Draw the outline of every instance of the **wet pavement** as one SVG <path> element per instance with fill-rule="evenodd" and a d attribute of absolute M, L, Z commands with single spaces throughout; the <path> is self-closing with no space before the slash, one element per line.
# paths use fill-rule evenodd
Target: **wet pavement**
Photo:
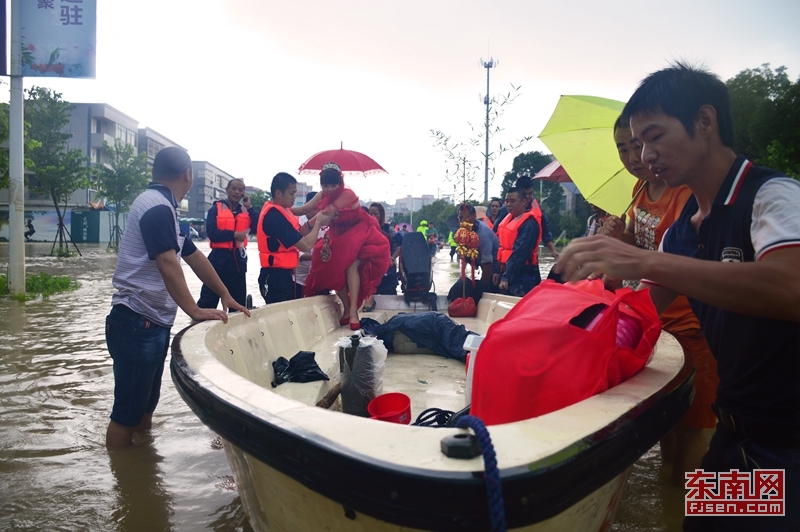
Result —
<path fill-rule="evenodd" d="M 133 448 L 108 454 L 103 441 L 113 397 L 113 374 L 104 339 L 104 321 L 114 289 L 110 283 L 117 257 L 102 244 L 81 244 L 82 257 L 60 259 L 49 257 L 50 244 L 26 244 L 26 265 L 29 275 L 44 271 L 54 275 L 70 275 L 82 284 L 77 291 L 22 303 L 10 299 L 0 298 L 0 530 L 27 531 L 73 530 L 146 532 L 164 530 L 189 531 L 209 529 L 224 531 L 250 531 L 219 439 L 196 418 L 176 392 L 166 369 L 152 434 L 138 438 Z M 669 517 L 682 514 L 682 491 L 672 489 L 659 479 L 660 460 L 657 447 L 636 464 L 614 530 L 679 531 L 680 520 Z M 449 248 L 438 252 L 433 270 L 437 293 L 445 294 L 458 275 L 458 265 L 449 262 Z M 258 257 L 251 249 L 247 284 L 257 305 L 264 303 L 257 291 Z M 188 267 L 184 268 L 192 294 L 199 295 L 200 283 Z M 7 272 L 8 245 L 0 244 L 0 271 Z M 189 324 L 189 318 L 179 310 L 173 334 Z M 553 261 L 545 249 L 541 259 L 544 278 Z M 200 242 L 197 246 L 207 254 L 209 244 Z"/>

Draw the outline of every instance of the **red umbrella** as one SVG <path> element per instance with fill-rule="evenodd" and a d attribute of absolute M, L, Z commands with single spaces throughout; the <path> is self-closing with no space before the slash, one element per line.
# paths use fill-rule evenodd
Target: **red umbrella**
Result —
<path fill-rule="evenodd" d="M 322 170 L 322 166 L 329 162 L 333 162 L 337 164 L 345 175 L 355 175 L 366 176 L 381 173 L 389 173 L 370 157 L 357 151 L 341 149 L 329 150 L 320 152 L 313 155 L 300 166 L 298 170 L 299 174 L 317 174 Z"/>
<path fill-rule="evenodd" d="M 572 182 L 572 180 L 563 167 L 558 161 L 553 161 L 531 178 L 534 179 L 546 180 L 552 182 L 561 183 Z"/>

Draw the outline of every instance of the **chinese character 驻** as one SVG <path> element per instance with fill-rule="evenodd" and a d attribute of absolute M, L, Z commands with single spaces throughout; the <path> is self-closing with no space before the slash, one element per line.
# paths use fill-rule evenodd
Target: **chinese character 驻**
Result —
<path fill-rule="evenodd" d="M 79 6 L 65 6 L 61 5 L 61 14 L 60 18 L 62 25 L 83 25 L 82 18 L 82 13 L 83 9 Z"/>

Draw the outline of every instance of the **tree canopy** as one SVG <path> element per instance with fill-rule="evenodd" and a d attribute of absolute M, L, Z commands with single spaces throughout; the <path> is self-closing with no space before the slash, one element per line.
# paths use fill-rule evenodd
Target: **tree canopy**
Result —
<path fill-rule="evenodd" d="M 456 214 L 456 206 L 445 200 L 439 199 L 430 204 L 424 206 L 413 213 L 414 230 L 418 226 L 420 221 L 425 220 L 428 222 L 428 227 L 434 228 L 440 235 L 447 236 L 449 230 L 446 223 L 448 218 L 452 215 Z M 408 223 L 410 219 L 409 215 L 405 215 L 401 216 L 395 215 L 394 221 L 398 223 Z M 474 201 L 468 201 L 469 204 L 479 204 Z"/>
<path fill-rule="evenodd" d="M 104 140 L 104 146 L 108 159 L 108 163 L 95 166 L 97 177 L 98 196 L 105 198 L 108 202 L 113 203 L 115 210 L 115 223 L 110 246 L 118 250 L 120 237 L 119 218 L 120 214 L 129 210 L 130 205 L 140 192 L 146 188 L 149 181 L 149 174 L 147 170 L 146 160 L 147 156 L 144 152 L 134 155 L 134 146 L 115 137 L 113 148 Z"/>
<path fill-rule="evenodd" d="M 738 153 L 744 153 L 752 162 L 773 168 L 797 179 L 800 178 L 800 79 L 794 83 L 790 80 L 783 66 L 773 69 L 767 63 L 758 68 L 744 70 L 726 82 L 730 93 L 735 135 L 734 150 Z"/>
<path fill-rule="evenodd" d="M 9 148 L 8 144 L 9 138 L 9 105 L 5 103 L 0 103 L 0 189 L 4 189 L 9 187 Z M 24 125 L 25 131 L 24 150 L 25 154 L 24 167 L 29 168 L 33 166 L 33 162 L 27 157 L 28 153 L 35 148 L 42 144 L 29 136 L 28 130 L 29 126 L 26 122 Z"/>
<path fill-rule="evenodd" d="M 534 195 L 547 215 L 554 238 L 557 238 L 563 231 L 568 239 L 584 235 L 585 221 L 591 212 L 588 204 L 581 195 L 576 200 L 575 212 L 560 212 L 565 191 L 561 184 L 543 180 L 535 180 L 534 185 Z M 505 172 L 500 199 L 504 198 L 507 192 L 514 184 L 518 177 L 526 175 L 533 176 L 552 161 L 551 155 L 535 151 L 520 154 L 515 157 L 511 171 Z"/>
<path fill-rule="evenodd" d="M 271 200 L 271 195 L 270 191 L 258 190 L 248 194 L 251 200 L 251 204 L 259 213 L 265 203 Z"/>
<path fill-rule="evenodd" d="M 532 177 L 552 161 L 551 156 L 547 154 L 537 151 L 522 153 L 514 158 L 511 170 L 505 173 L 501 186 L 501 193 L 500 198 L 504 198 L 507 192 L 514 184 L 518 177 L 525 175 Z"/>
<path fill-rule="evenodd" d="M 59 253 L 67 253 L 68 241 L 63 220 L 68 200 L 75 191 L 88 185 L 87 175 L 88 169 L 87 164 L 88 160 L 79 149 L 66 150 L 67 143 L 73 134 L 62 131 L 70 121 L 70 113 L 74 106 L 62 100 L 60 93 L 41 87 L 34 87 L 27 91 L 25 107 L 25 116 L 29 126 L 28 134 L 42 144 L 29 151 L 30 159 L 35 176 L 29 180 L 28 187 L 35 193 L 51 197 L 58 217 L 57 239 L 59 246 Z"/>

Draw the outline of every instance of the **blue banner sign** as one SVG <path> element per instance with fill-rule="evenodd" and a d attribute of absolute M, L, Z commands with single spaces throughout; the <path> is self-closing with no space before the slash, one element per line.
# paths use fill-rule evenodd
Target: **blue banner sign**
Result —
<path fill-rule="evenodd" d="M 96 38 L 96 0 L 21 0 L 21 38 L 22 46 L 21 55 L 22 75 L 26 77 L 50 77 L 95 78 Z"/>

